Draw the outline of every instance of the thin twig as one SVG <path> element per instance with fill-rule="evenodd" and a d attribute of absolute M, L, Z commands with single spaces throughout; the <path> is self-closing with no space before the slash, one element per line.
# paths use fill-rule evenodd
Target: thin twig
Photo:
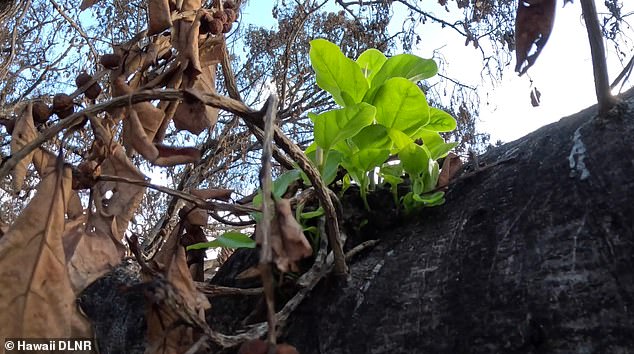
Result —
<path fill-rule="evenodd" d="M 125 177 L 108 175 L 101 175 L 96 177 L 96 181 L 104 181 L 119 182 L 142 186 L 162 192 L 189 202 L 202 209 L 208 210 L 229 211 L 229 212 L 247 214 L 252 212 L 259 211 L 258 209 L 242 205 L 217 202 L 213 201 L 207 201 L 203 199 L 181 191 L 158 185 L 153 184 L 147 181 L 133 179 Z"/>
<path fill-rule="evenodd" d="M 93 44 L 93 42 L 88 36 L 84 30 L 71 18 L 67 15 L 63 8 L 54 0 L 50 0 L 51 3 L 57 11 L 70 25 L 72 27 L 79 33 L 81 37 L 85 40 L 89 47 L 96 61 L 99 57 L 98 53 Z"/>
<path fill-rule="evenodd" d="M 200 282 L 196 282 L 197 289 L 206 295 L 212 297 L 218 296 L 237 295 L 251 296 L 260 295 L 263 293 L 263 288 L 251 288 L 247 289 L 228 287 L 218 286 Z"/>
<path fill-rule="evenodd" d="M 273 93 L 266 102 L 266 113 L 264 116 L 264 130 L 262 154 L 262 166 L 260 172 L 260 183 L 262 191 L 262 218 L 257 228 L 258 236 L 258 240 L 261 244 L 259 265 L 267 310 L 268 338 L 269 348 L 273 348 L 276 344 L 277 337 L 276 332 L 276 327 L 275 304 L 272 269 L 273 255 L 271 236 L 270 231 L 274 216 L 274 206 L 272 196 L 272 167 L 271 163 L 274 131 L 274 122 L 278 106 L 278 97 Z"/>
<path fill-rule="evenodd" d="M 147 90 L 135 92 L 128 95 L 123 95 L 101 103 L 93 105 L 71 115 L 52 126 L 41 132 L 40 135 L 20 150 L 12 154 L 11 158 L 4 161 L 0 166 L 0 179 L 5 177 L 17 164 L 22 159 L 37 148 L 43 143 L 57 135 L 60 131 L 72 127 L 81 121 L 87 115 L 95 115 L 106 110 L 122 107 L 132 104 L 146 101 L 157 100 L 165 100 L 172 101 L 183 100 L 185 96 L 182 90 L 166 89 L 158 90 Z M 218 108 L 226 110 L 244 118 L 251 120 L 261 120 L 259 112 L 251 109 L 241 102 L 212 93 L 206 93 L 199 96 L 205 104 Z"/>

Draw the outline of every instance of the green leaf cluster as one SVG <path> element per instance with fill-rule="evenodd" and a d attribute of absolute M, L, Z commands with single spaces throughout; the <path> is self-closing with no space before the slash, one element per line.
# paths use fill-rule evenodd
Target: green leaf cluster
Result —
<path fill-rule="evenodd" d="M 429 194 L 436 186 L 440 169 L 436 160 L 446 155 L 457 143 L 446 143 L 439 133 L 454 130 L 457 122 L 449 114 L 439 109 L 429 106 L 424 93 L 416 82 L 430 78 L 438 73 L 435 61 L 410 54 L 401 54 L 388 58 L 377 49 L 370 49 L 361 54 L 356 61 L 345 56 L 337 45 L 323 39 L 311 40 L 310 58 L 319 87 L 330 93 L 340 108 L 318 114 L 308 113 L 314 125 L 314 142 L 305 152 L 318 167 L 326 184 L 330 184 L 335 178 L 339 165 L 347 171 L 346 177 L 358 183 L 367 208 L 366 194 L 374 181 L 374 173 L 378 170 L 381 178 L 392 187 L 395 197 L 397 196 L 397 186 L 403 183 L 403 175 L 407 173 L 411 182 L 411 190 L 402 200 L 407 211 L 423 206 L 439 205 L 444 201 L 442 192 Z M 389 160 L 399 161 L 397 165 L 385 163 Z"/>
<path fill-rule="evenodd" d="M 221 247 L 236 249 L 239 248 L 256 248 L 256 242 L 247 235 L 234 231 L 230 231 L 224 233 L 213 240 L 209 242 L 198 243 L 191 245 L 186 248 L 188 251 L 191 250 L 212 248 Z"/>

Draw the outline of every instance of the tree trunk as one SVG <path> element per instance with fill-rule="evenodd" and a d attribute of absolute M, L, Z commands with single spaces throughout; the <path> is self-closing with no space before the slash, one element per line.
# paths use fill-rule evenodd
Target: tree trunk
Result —
<path fill-rule="evenodd" d="M 634 191 L 634 89 L 623 95 L 619 113 L 608 120 L 598 119 L 596 106 L 545 127 L 521 139 L 491 150 L 481 157 L 482 165 L 462 174 L 448 190 L 445 205 L 424 210 L 418 216 L 404 219 L 386 202 L 392 196 L 375 193 L 368 198 L 374 210 L 360 214 L 361 199 L 352 192 L 343 200 L 349 247 L 364 240 L 378 238 L 381 242 L 350 261 L 350 280 L 344 285 L 329 278 L 322 281 L 292 315 L 282 340 L 296 346 L 302 354 L 437 353 L 627 353 L 634 350 Z M 120 287 L 119 283 L 139 283 L 138 277 L 115 272 L 89 286 L 79 300 L 93 323 L 102 352 L 143 352 L 144 328 L 143 286 Z M 233 295 L 212 297 L 212 308 L 207 319 L 213 329 L 231 335 L 246 323 L 265 321 L 260 295 L 241 298 Z M 235 279 L 238 273 L 259 261 L 253 250 L 239 250 L 224 264 L 212 282 L 222 285 L 252 287 L 258 284 Z M 278 299 L 293 292 L 281 278 Z"/>
<path fill-rule="evenodd" d="M 449 188 L 446 205 L 424 211 L 416 221 L 383 232 L 381 245 L 351 264 L 352 279 L 345 288 L 320 287 L 293 315 L 285 341 L 297 346 L 301 354 L 328 353 L 626 353 L 634 351 L 634 160 L 634 90 L 623 96 L 622 115 L 607 121 L 598 120 L 596 107 L 592 107 L 489 152 L 483 156 L 484 166 Z"/>

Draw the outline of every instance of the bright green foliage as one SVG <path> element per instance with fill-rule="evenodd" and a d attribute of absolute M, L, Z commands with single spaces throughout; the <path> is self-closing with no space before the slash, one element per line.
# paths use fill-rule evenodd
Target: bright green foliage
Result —
<path fill-rule="evenodd" d="M 371 124 L 376 114 L 376 108 L 366 103 L 361 103 L 354 105 L 339 109 L 331 110 L 321 114 L 317 115 L 309 113 L 309 117 L 313 122 L 315 127 L 314 132 L 315 143 L 327 153 L 336 144 L 357 134 L 365 127 Z"/>
<path fill-rule="evenodd" d="M 416 83 L 437 74 L 437 65 L 433 60 L 421 58 L 411 54 L 402 54 L 387 58 L 378 50 L 370 49 L 361 54 L 356 62 L 346 57 L 336 45 L 323 39 L 311 41 L 310 59 L 316 74 L 317 85 L 332 95 L 334 99 L 342 108 L 317 114 L 308 113 L 314 124 L 315 142 L 305 152 L 317 165 L 326 183 L 333 182 L 339 164 L 348 172 L 344 179 L 344 189 L 348 186 L 351 178 L 358 184 L 367 207 L 366 195 L 373 181 L 375 169 L 380 168 L 379 175 L 390 186 L 396 198 L 397 186 L 404 182 L 403 173 L 408 174 L 411 184 L 411 190 L 402 200 L 406 210 L 410 211 L 420 207 L 438 205 L 444 203 L 444 192 L 434 192 L 439 174 L 437 159 L 445 156 L 457 143 L 446 143 L 438 132 L 447 132 L 456 129 L 456 121 L 446 112 L 429 106 L 424 93 Z M 386 165 L 390 155 L 401 161 L 396 165 Z"/>
<path fill-rule="evenodd" d="M 369 49 L 362 53 L 357 60 L 357 64 L 360 66 L 365 77 L 367 78 L 368 82 L 372 82 L 372 80 L 376 75 L 387 60 L 387 59 L 383 53 L 376 49 Z"/>
<path fill-rule="evenodd" d="M 256 243 L 249 236 L 241 233 L 233 231 L 229 231 L 219 236 L 214 240 L 207 242 L 199 243 L 188 246 L 186 250 L 191 250 L 211 248 L 222 247 L 235 249 L 238 248 L 256 248 Z"/>
<path fill-rule="evenodd" d="M 377 123 L 389 128 L 397 129 L 409 135 L 413 135 L 417 130 L 426 125 L 429 121 L 429 107 L 424 94 L 417 85 L 403 78 L 397 77 L 388 80 L 378 88 L 376 94 L 371 102 L 376 108 L 376 119 Z"/>
<path fill-rule="evenodd" d="M 436 75 L 438 71 L 437 65 L 432 59 L 424 59 L 412 54 L 402 54 L 391 57 L 387 60 L 372 80 L 371 87 L 377 87 L 384 83 L 388 79 L 396 77 L 401 77 L 411 81 L 412 82 L 416 82 L 430 78 Z"/>
<path fill-rule="evenodd" d="M 361 100 L 369 88 L 368 82 L 357 63 L 346 57 L 336 45 L 324 39 L 318 39 L 311 42 L 311 48 L 309 54 L 311 62 L 316 74 L 316 80 L 319 87 L 331 93 L 336 103 L 344 107 L 350 105 L 361 102 Z"/>

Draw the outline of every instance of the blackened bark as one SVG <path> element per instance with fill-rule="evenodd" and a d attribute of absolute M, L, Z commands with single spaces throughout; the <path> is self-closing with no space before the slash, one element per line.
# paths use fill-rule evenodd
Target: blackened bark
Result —
<path fill-rule="evenodd" d="M 487 165 L 510 159 L 505 163 L 481 170 L 450 187 L 444 207 L 426 210 L 416 221 L 384 232 L 382 244 L 351 265 L 352 281 L 344 288 L 320 287 L 295 313 L 284 340 L 298 347 L 302 354 L 327 353 L 622 353 L 634 351 L 634 146 L 634 91 L 622 97 L 627 107 L 620 118 L 607 122 L 597 119 L 597 107 L 592 107 L 487 153 L 481 158 Z"/>

